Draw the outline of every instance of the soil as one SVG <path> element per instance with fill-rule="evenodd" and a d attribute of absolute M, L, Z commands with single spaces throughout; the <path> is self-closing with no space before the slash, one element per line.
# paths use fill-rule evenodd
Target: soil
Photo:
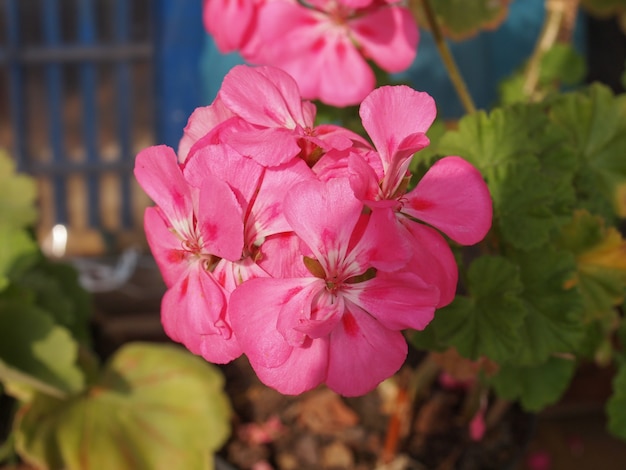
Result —
<path fill-rule="evenodd" d="M 399 389 L 393 380 L 384 383 L 376 390 L 359 398 L 343 398 L 323 386 L 296 397 L 284 396 L 265 386 L 258 381 L 245 358 L 241 358 L 223 368 L 226 378 L 226 387 L 234 408 L 234 425 L 232 437 L 219 456 L 238 470 L 316 470 L 320 469 L 345 470 L 503 470 L 515 467 L 523 453 L 532 433 L 534 418 L 514 406 L 507 408 L 498 422 L 488 429 L 480 441 L 474 441 L 469 438 L 466 424 L 460 416 L 465 397 L 463 388 L 445 388 L 435 382 L 427 394 L 413 406 L 409 403 L 400 411 L 401 425 L 396 439 L 388 435 L 394 432 L 393 417 L 395 407 L 397 417 Z"/>

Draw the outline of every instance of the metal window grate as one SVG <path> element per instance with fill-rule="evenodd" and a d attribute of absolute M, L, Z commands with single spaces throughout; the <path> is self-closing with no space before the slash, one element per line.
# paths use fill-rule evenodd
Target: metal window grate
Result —
<path fill-rule="evenodd" d="M 198 63 L 203 36 L 200 15 L 201 1 L 153 0 L 0 0 L 0 93 L 0 147 L 7 148 L 14 157 L 19 169 L 37 176 L 40 183 L 41 234 L 59 222 L 78 232 L 116 233 L 141 230 L 141 214 L 148 201 L 136 184 L 132 175 L 135 155 L 140 149 L 157 142 L 175 146 L 187 116 L 199 102 L 200 91 Z"/>

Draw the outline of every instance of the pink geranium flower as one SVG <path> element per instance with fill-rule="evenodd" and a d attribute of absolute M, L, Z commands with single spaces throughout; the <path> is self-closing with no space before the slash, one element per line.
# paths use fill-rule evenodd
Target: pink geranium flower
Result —
<path fill-rule="evenodd" d="M 315 125 L 316 107 L 309 101 L 303 100 L 296 81 L 285 72 L 274 67 L 252 67 L 240 65 L 231 69 L 224 79 L 220 90 L 214 102 L 209 106 L 196 109 L 189 120 L 179 146 L 179 158 L 183 161 L 203 146 L 225 143 L 264 166 L 277 166 L 299 157 L 311 166 L 329 149 L 347 149 L 356 143 L 366 145 L 364 139 L 347 129 L 331 124 Z"/>
<path fill-rule="evenodd" d="M 258 38 L 258 46 L 242 51 L 245 59 L 251 63 L 273 65 L 286 71 L 295 78 L 305 99 L 318 99 L 334 106 L 344 106 L 358 104 L 375 87 L 375 77 L 366 60 L 372 60 L 387 72 L 399 72 L 408 68 L 415 58 L 419 35 L 415 22 L 408 9 L 397 4 L 380 0 L 353 0 L 349 1 L 317 0 L 306 5 L 294 0 L 274 0 L 263 3 L 259 8 L 255 34 Z"/>
<path fill-rule="evenodd" d="M 313 181 L 300 184 L 291 191 L 284 204 L 285 216 L 304 245 L 303 250 L 295 259 L 308 268 L 308 276 L 296 268 L 298 275 L 284 278 L 255 278 L 243 284 L 233 292 L 229 308 L 231 320 L 243 349 L 261 380 L 283 393 L 297 394 L 323 383 L 343 395 L 360 395 L 374 388 L 377 384 L 397 371 L 405 359 L 408 348 L 400 329 L 409 328 L 423 329 L 432 318 L 439 295 L 438 289 L 410 273 L 390 274 L 376 271 L 370 262 L 371 242 L 371 229 L 366 216 L 362 214 L 363 205 L 350 195 L 349 182 L 342 177 L 325 182 Z"/>
<path fill-rule="evenodd" d="M 166 332 L 173 340 L 183 343 L 191 352 L 201 355 L 212 362 L 223 363 L 228 362 L 241 354 L 241 350 L 227 319 L 226 292 L 210 271 L 212 267 L 219 259 L 238 260 L 242 257 L 243 241 L 243 218 L 241 206 L 232 190 L 225 182 L 208 173 L 202 174 L 202 184 L 198 187 L 193 187 L 185 180 L 173 149 L 163 146 L 149 147 L 138 154 L 136 161 L 135 177 L 158 207 L 146 209 L 144 226 L 148 242 L 162 273 L 168 289 L 162 301 L 162 322 Z"/>
<path fill-rule="evenodd" d="M 492 207 L 491 199 L 487 186 L 479 172 L 470 164 L 459 157 L 446 157 L 435 163 L 412 191 L 406 193 L 406 179 L 409 175 L 408 168 L 413 154 L 429 144 L 426 132 L 436 117 L 435 101 L 428 95 L 405 86 L 387 86 L 373 91 L 361 104 L 360 113 L 364 127 L 370 136 L 381 162 L 373 166 L 358 153 L 352 152 L 349 159 L 351 185 L 356 196 L 372 209 L 372 216 L 383 229 L 380 233 L 381 242 L 376 245 L 389 248 L 381 249 L 374 263 L 380 269 L 397 262 L 398 253 L 412 253 L 403 259 L 407 268 L 418 273 L 424 279 L 440 287 L 441 294 L 440 308 L 453 300 L 455 294 L 457 279 L 457 266 L 451 251 L 443 237 L 426 224 L 438 229 L 460 244 L 471 245 L 480 241 L 491 227 Z M 394 243 L 381 243 L 391 238 L 395 239 Z M 395 227 L 395 233 L 390 234 L 390 227 Z"/>

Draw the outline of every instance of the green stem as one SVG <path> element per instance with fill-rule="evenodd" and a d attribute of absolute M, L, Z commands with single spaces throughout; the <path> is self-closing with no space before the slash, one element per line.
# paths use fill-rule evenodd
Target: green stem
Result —
<path fill-rule="evenodd" d="M 435 41 L 436 46 L 439 52 L 450 79 L 466 112 L 471 115 L 477 111 L 474 103 L 448 46 L 446 42 L 441 28 L 431 4 L 431 0 L 421 0 L 424 12 Z M 416 4 L 416 0 L 411 0 L 410 4 L 415 16 Z"/>
<path fill-rule="evenodd" d="M 523 88 L 524 94 L 532 100 L 536 100 L 540 98 L 537 91 L 539 83 L 541 61 L 545 53 L 554 46 L 561 36 L 564 39 L 571 34 L 578 7 L 578 0 L 546 0 L 545 6 L 546 14 L 543 26 L 539 37 L 526 69 Z"/>

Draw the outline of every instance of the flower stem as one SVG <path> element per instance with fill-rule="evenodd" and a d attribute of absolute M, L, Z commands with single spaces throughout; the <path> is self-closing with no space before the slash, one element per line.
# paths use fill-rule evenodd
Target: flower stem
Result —
<path fill-rule="evenodd" d="M 571 38 L 573 26 L 578 8 L 579 0 L 546 0 L 545 6 L 546 14 L 542 30 L 538 39 L 534 50 L 531 56 L 526 70 L 523 88 L 524 94 L 532 100 L 538 98 L 537 93 L 537 89 L 539 82 L 541 60 L 545 53 L 560 39 L 568 42 Z"/>
<path fill-rule="evenodd" d="M 450 79 L 467 114 L 472 114 L 476 112 L 476 108 L 469 92 L 444 37 L 442 30 L 438 21 L 430 0 L 420 0 L 428 23 L 434 38 L 436 46 L 439 52 Z M 411 0 L 410 4 L 415 16 L 416 0 Z"/>

